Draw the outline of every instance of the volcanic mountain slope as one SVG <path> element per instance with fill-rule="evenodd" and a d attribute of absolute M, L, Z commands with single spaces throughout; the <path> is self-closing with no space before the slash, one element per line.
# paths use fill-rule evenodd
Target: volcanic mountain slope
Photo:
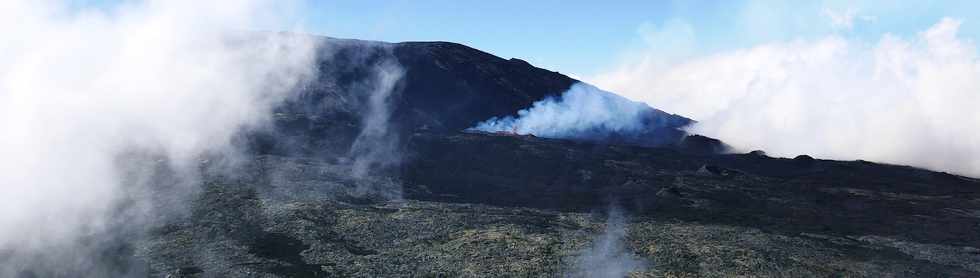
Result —
<path fill-rule="evenodd" d="M 764 276 L 975 277 L 980 271 L 980 239 L 976 232 L 980 224 L 980 182 L 967 178 L 906 167 L 860 162 L 770 158 L 754 154 L 694 155 L 668 149 L 605 145 L 528 137 L 460 133 L 452 135 L 418 134 L 409 143 L 418 153 L 400 169 L 405 199 L 384 201 L 356 195 L 359 184 L 385 181 L 350 181 L 343 166 L 317 159 L 261 155 L 243 170 L 253 176 L 235 179 L 211 177 L 188 218 L 154 230 L 135 252 L 156 275 L 305 277 L 526 276 L 582 276 L 581 256 L 609 232 L 604 211 L 612 204 L 627 212 L 621 252 L 640 258 L 644 266 L 629 275 L 636 277 Z"/>
<path fill-rule="evenodd" d="M 263 153 L 316 153 L 330 156 L 345 155 L 364 127 L 366 114 L 385 114 L 383 125 L 396 142 L 415 132 L 440 133 L 454 133 L 471 127 L 487 119 L 512 115 L 547 97 L 558 97 L 578 81 L 559 73 L 537 68 L 520 59 L 505 59 L 459 44 L 447 42 L 415 42 L 393 43 L 326 38 L 322 38 L 319 68 L 320 74 L 298 97 L 278 108 L 278 120 L 273 131 L 253 136 Z M 671 145 L 683 141 L 684 135 L 680 128 L 691 123 L 690 119 L 667 113 L 647 106 L 642 119 L 650 123 L 649 128 L 630 134 L 610 134 L 605 141 L 635 143 L 653 146 Z M 385 83 L 386 79 L 394 80 L 389 89 L 378 83 Z M 378 96 L 386 97 L 383 102 L 376 102 Z M 714 147 L 722 148 L 716 141 Z"/>
<path fill-rule="evenodd" d="M 516 277 L 623 275 L 641 277 L 822 276 L 977 277 L 980 272 L 980 180 L 906 167 L 855 161 L 771 158 L 761 154 L 715 154 L 721 145 L 717 140 L 694 136 L 677 138 L 677 143 L 658 148 L 499 134 L 459 132 L 490 117 L 509 115 L 541 99 L 567 90 L 576 80 L 514 60 L 505 60 L 456 43 L 387 43 L 326 39 L 320 77 L 298 98 L 279 108 L 272 131 L 250 131 L 243 136 L 253 155 L 233 171 L 204 171 L 201 193 L 190 202 L 188 214 L 152 228 L 147 236 L 119 254 L 135 257 L 150 276 L 195 277 L 415 277 L 419 276 Z M 381 156 L 398 161 L 356 176 L 357 142 L 371 142 L 369 150 L 385 149 Z M 624 212 L 621 232 L 606 214 L 612 209 Z M 380 124 L 384 131 L 367 132 L 365 127 Z M 375 112 L 385 115 L 380 123 L 368 117 Z"/>

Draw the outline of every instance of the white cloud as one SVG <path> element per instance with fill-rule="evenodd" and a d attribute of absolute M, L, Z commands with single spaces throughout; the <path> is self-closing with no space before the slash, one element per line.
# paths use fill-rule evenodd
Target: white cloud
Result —
<path fill-rule="evenodd" d="M 851 7 L 841 9 L 837 9 L 826 7 L 825 6 L 820 14 L 828 20 L 829 20 L 830 26 L 835 30 L 840 30 L 849 31 L 854 29 L 858 24 L 865 23 L 873 23 L 877 21 L 877 16 L 865 14 L 858 9 Z"/>
<path fill-rule="evenodd" d="M 857 17 L 857 11 L 851 8 L 841 11 L 825 8 L 823 11 L 823 15 L 827 17 L 830 21 L 832 27 L 836 29 L 843 29 L 848 30 L 852 29 L 854 25 L 854 21 Z"/>
<path fill-rule="evenodd" d="M 195 169 L 200 155 L 210 152 L 231 152 L 230 141 L 239 128 L 262 125 L 273 104 L 288 97 L 293 87 L 312 73 L 315 42 L 305 37 L 249 34 L 240 30 L 279 21 L 284 4 L 277 1 L 201 1 L 181 0 L 124 2 L 111 10 L 69 10 L 67 2 L 17 0 L 0 2 L 0 30 L 6 43 L 0 44 L 0 172 L 0 251 L 33 256 L 21 261 L 7 257 L 0 269 L 0 276 L 9 277 L 22 268 L 43 265 L 56 269 L 77 269 L 94 259 L 74 244 L 80 238 L 111 231 L 116 224 L 137 225 L 143 218 L 114 219 L 123 200 L 134 201 L 128 194 L 138 191 L 139 184 L 124 184 L 126 165 L 119 165 L 119 156 L 134 150 L 164 156 L 177 171 Z M 61 273 L 70 276 L 85 274 Z"/>
<path fill-rule="evenodd" d="M 653 51 L 623 63 L 613 70 L 587 79 L 603 88 L 667 111 L 691 117 L 701 122 L 690 131 L 719 138 L 742 150 L 763 149 L 772 154 L 787 156 L 807 154 L 836 159 L 863 159 L 918 166 L 980 176 L 980 109 L 975 108 L 980 101 L 980 65 L 975 44 L 956 35 L 961 21 L 946 18 L 911 39 L 885 35 L 873 44 L 838 36 L 828 36 L 820 39 L 770 43 L 748 48 L 664 63 L 650 62 L 672 60 Z"/>

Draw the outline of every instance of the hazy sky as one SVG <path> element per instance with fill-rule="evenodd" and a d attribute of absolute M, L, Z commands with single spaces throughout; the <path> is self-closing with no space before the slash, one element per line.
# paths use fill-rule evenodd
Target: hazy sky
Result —
<path fill-rule="evenodd" d="M 925 29 L 946 17 L 963 19 L 960 34 L 965 37 L 976 37 L 980 30 L 980 2 L 974 1 L 636 1 L 613 1 L 606 5 L 596 1 L 567 1 L 545 0 L 540 1 L 376 0 L 300 1 L 300 14 L 280 29 L 300 28 L 311 33 L 340 37 L 390 41 L 423 41 L 436 40 L 460 42 L 506 58 L 519 57 L 536 65 L 579 76 L 591 75 L 607 69 L 624 57 L 623 53 L 654 43 L 664 45 L 665 50 L 701 54 L 748 47 L 759 43 L 818 37 L 833 33 L 874 42 L 884 33 L 908 36 Z M 102 8 L 120 2 L 120 0 L 78 0 L 77 7 Z M 652 35 L 671 40 L 648 41 Z M 277 28 L 250 26 L 245 28 Z"/>

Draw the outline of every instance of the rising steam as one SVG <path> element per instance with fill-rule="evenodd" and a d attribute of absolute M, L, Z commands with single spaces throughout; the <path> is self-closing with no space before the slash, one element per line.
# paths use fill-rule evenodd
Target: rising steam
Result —
<path fill-rule="evenodd" d="M 601 140 L 611 136 L 648 136 L 653 137 L 658 135 L 650 132 L 659 128 L 674 128 L 688 125 L 691 120 L 654 109 L 643 103 L 633 101 L 584 83 L 577 83 L 559 97 L 549 97 L 533 103 L 532 107 L 517 112 L 517 117 L 509 116 L 501 118 L 493 118 L 479 123 L 469 130 L 495 133 L 500 132 L 539 136 L 549 138 L 557 138 Z"/>
<path fill-rule="evenodd" d="M 910 165 L 980 176 L 980 111 L 980 64 L 975 43 L 957 36 L 960 21 L 946 18 L 910 39 L 887 34 L 872 44 L 835 34 L 818 40 L 801 40 L 766 44 L 746 49 L 688 58 L 667 57 L 655 51 L 646 52 L 612 71 L 590 78 L 594 83 L 628 97 L 697 119 L 699 123 L 688 130 L 718 138 L 742 150 L 759 149 L 781 156 L 808 154 L 835 159 L 862 159 Z"/>
<path fill-rule="evenodd" d="M 191 190 L 202 155 L 232 156 L 236 151 L 231 142 L 239 130 L 262 126 L 274 105 L 290 96 L 293 89 L 314 74 L 316 42 L 309 37 L 254 33 L 241 29 L 279 23 L 285 5 L 277 1 L 191 1 L 177 0 L 134 2 L 126 1 L 116 7 L 97 10 L 78 10 L 63 2 L 14 0 L 0 2 L 0 28 L 7 43 L 0 45 L 0 173 L 0 277 L 14 277 L 28 271 L 42 271 L 41 276 L 115 276 L 127 274 L 101 268 L 96 247 L 100 241 L 112 241 L 101 236 L 146 223 L 167 209 L 143 196 L 156 185 L 130 157 L 152 157 L 151 163 L 173 173 L 174 196 Z"/>
<path fill-rule="evenodd" d="M 363 178 L 374 168 L 384 168 L 400 161 L 397 134 L 393 133 L 389 123 L 393 111 L 392 96 L 396 91 L 396 86 L 404 74 L 404 71 L 394 58 L 390 57 L 390 46 L 383 46 L 386 54 L 381 63 L 375 67 L 369 85 L 368 97 L 361 121 L 361 131 L 351 146 L 350 153 L 352 160 L 352 173 L 354 177 Z"/>
<path fill-rule="evenodd" d="M 603 233 L 597 237 L 589 248 L 584 250 L 576 257 L 573 272 L 565 275 L 571 277 L 626 277 L 629 273 L 643 270 L 647 266 L 647 262 L 636 256 L 623 244 L 627 235 L 626 224 L 626 218 L 621 211 L 614 206 L 608 214 Z"/>

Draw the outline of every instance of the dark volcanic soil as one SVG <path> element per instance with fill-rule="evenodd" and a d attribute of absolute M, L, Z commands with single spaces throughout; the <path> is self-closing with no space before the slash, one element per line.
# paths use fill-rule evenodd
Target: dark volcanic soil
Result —
<path fill-rule="evenodd" d="M 491 276 L 576 276 L 576 257 L 604 232 L 604 212 L 612 203 L 624 209 L 628 217 L 623 245 L 647 265 L 632 276 L 699 277 L 761 276 L 974 277 L 980 274 L 980 240 L 975 232 L 980 228 L 980 181 L 907 167 L 858 162 L 772 158 L 756 155 L 693 155 L 672 149 L 603 145 L 528 137 L 457 133 L 453 134 L 417 134 L 410 139 L 412 159 L 400 168 L 398 182 L 403 185 L 404 199 L 383 201 L 357 194 L 357 188 L 396 190 L 382 179 L 354 182 L 345 178 L 345 166 L 315 159 L 262 156 L 249 166 L 252 177 L 238 179 L 214 178 L 195 205 L 194 216 L 159 230 L 137 248 L 155 274 L 292 277 Z"/>

